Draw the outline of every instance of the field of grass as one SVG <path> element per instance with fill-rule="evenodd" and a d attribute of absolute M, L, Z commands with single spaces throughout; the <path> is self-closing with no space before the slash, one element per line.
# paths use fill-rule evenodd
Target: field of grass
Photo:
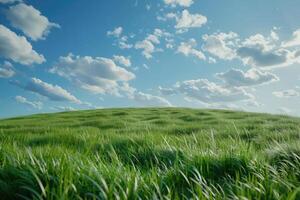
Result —
<path fill-rule="evenodd" d="M 0 120 L 0 199 L 146 199 L 284 199 L 291 200 L 300 199 L 300 119 L 285 116 L 216 110 L 203 110 L 176 108 L 148 108 L 144 109 L 109 109 L 46 114 Z"/>

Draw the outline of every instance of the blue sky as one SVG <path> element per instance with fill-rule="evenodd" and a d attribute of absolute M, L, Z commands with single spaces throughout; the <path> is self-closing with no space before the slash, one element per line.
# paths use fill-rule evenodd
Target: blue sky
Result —
<path fill-rule="evenodd" d="M 300 24 L 299 1 L 265 0 L 242 1 L 238 0 L 219 1 L 215 0 L 112 0 L 108 1 L 90 0 L 63 1 L 53 0 L 38 1 L 34 0 L 0 0 L 0 117 L 7 117 L 37 113 L 70 110 L 116 107 L 171 106 L 205 108 L 216 108 L 300 115 L 300 67 Z"/>

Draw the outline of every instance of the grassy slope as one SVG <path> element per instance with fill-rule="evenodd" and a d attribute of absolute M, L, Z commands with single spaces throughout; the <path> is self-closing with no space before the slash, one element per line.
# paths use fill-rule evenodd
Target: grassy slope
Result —
<path fill-rule="evenodd" d="M 32 198 L 43 199 L 106 199 L 140 199 L 182 199 L 186 198 L 213 199 L 228 199 L 245 197 L 251 199 L 300 199 L 300 118 L 240 112 L 170 108 L 150 108 L 148 109 L 110 109 L 51 114 L 45 114 L 4 120 L 0 120 L 0 199 Z"/>

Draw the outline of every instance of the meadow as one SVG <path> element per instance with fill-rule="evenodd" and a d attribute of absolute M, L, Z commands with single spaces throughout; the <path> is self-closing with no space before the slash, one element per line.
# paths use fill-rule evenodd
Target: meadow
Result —
<path fill-rule="evenodd" d="M 293 200 L 300 199 L 300 118 L 276 115 L 219 110 L 210 110 L 175 108 L 124 108 L 122 109 L 107 109 L 67 112 L 51 114 L 43 114 L 0 120 L 0 199 L 121 199 L 236 199 Z"/>

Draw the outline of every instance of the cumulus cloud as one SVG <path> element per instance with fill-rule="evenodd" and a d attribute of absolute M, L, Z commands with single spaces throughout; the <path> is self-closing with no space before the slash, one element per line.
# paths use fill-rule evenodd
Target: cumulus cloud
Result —
<path fill-rule="evenodd" d="M 114 30 L 110 31 L 107 32 L 107 36 L 111 36 L 119 38 L 121 35 L 123 31 L 123 28 L 121 27 L 116 27 Z"/>
<path fill-rule="evenodd" d="M 297 55 L 296 53 L 289 50 L 278 45 L 278 36 L 274 36 L 271 31 L 270 36 L 266 37 L 260 34 L 253 35 L 248 38 L 244 40 L 237 50 L 237 56 L 242 60 L 244 64 L 257 67 L 271 68 L 287 66 L 297 61 Z"/>
<path fill-rule="evenodd" d="M 139 41 L 135 44 L 135 48 L 138 49 L 142 49 L 142 55 L 146 57 L 148 59 L 152 58 L 152 53 L 154 53 L 155 49 L 155 47 L 151 41 L 144 39 L 146 40 L 140 41 Z"/>
<path fill-rule="evenodd" d="M 280 80 L 279 79 L 276 75 L 269 72 L 259 70 L 259 69 L 254 68 L 244 72 L 242 70 L 236 69 L 230 69 L 229 71 L 222 73 L 217 73 L 216 76 L 220 79 L 224 81 L 228 86 L 233 87 L 246 87 L 253 86 L 270 83 L 276 81 Z"/>
<path fill-rule="evenodd" d="M 25 98 L 26 97 L 20 96 L 16 96 L 15 99 L 18 103 L 24 104 L 32 107 L 37 109 L 41 109 L 43 105 L 43 103 L 38 101 L 30 101 Z"/>
<path fill-rule="evenodd" d="M 296 97 L 300 96 L 300 87 L 296 87 L 295 89 L 290 89 L 286 90 L 278 91 L 273 92 L 273 95 L 279 98 L 285 98 Z"/>
<path fill-rule="evenodd" d="M 255 67 L 259 67 L 268 69 L 287 66 L 299 61 L 300 52 L 296 51 L 292 51 L 286 48 L 283 48 L 279 43 L 279 38 L 277 34 L 274 29 L 271 31 L 269 36 L 264 36 L 260 34 L 251 35 L 251 36 L 243 40 L 241 40 L 237 34 L 233 32 L 225 33 L 215 33 L 211 35 L 204 35 L 202 38 L 205 42 L 203 46 L 202 45 L 203 50 L 208 52 L 214 56 L 220 59 L 227 60 L 238 59 L 242 61 L 244 65 Z"/>
<path fill-rule="evenodd" d="M 5 61 L 4 64 L 0 65 L 0 78 L 9 78 L 15 75 L 15 72 L 11 63 L 7 61 Z"/>
<path fill-rule="evenodd" d="M 142 103 L 143 105 L 148 106 L 172 106 L 170 102 L 164 98 L 157 96 L 153 96 L 155 95 L 147 94 L 142 92 L 138 92 L 136 93 L 135 93 L 133 98 L 137 101 Z"/>
<path fill-rule="evenodd" d="M 31 65 L 35 63 L 40 64 L 46 61 L 43 55 L 39 54 L 35 51 L 33 50 L 31 45 L 24 36 L 19 36 L 6 27 L 2 25 L 0 25 L 0 56 L 14 61 L 24 65 Z"/>
<path fill-rule="evenodd" d="M 39 10 L 35 9 L 33 6 L 27 5 L 23 3 L 21 3 L 10 7 L 6 12 L 6 16 L 11 23 L 13 27 L 22 30 L 23 33 L 30 38 L 35 41 L 41 39 L 45 39 L 45 37 L 49 34 L 50 30 L 50 29 L 55 27 L 57 28 L 61 27 L 58 24 L 50 22 L 49 21 L 46 17 L 41 14 Z"/>
<path fill-rule="evenodd" d="M 152 34 L 148 34 L 148 35 L 144 40 L 136 42 L 135 47 L 135 49 L 142 49 L 142 55 L 148 59 L 152 58 L 153 57 L 152 54 L 157 51 L 159 51 L 160 50 L 156 48 L 155 45 L 160 44 L 160 38 L 165 37 L 170 37 L 171 35 L 171 34 L 167 32 L 160 29 L 155 29 Z"/>
<path fill-rule="evenodd" d="M 181 94 L 189 98 L 205 103 L 209 104 L 216 103 L 233 102 L 238 101 L 249 100 L 255 98 L 251 94 L 247 93 L 243 88 L 233 87 L 232 88 L 216 84 L 216 83 L 208 81 L 207 79 L 198 79 L 196 80 L 189 80 L 181 82 L 177 82 L 172 88 L 164 88 L 163 90 L 159 89 L 161 93 L 166 95 L 166 94 L 170 95 L 175 94 Z"/>
<path fill-rule="evenodd" d="M 207 17 L 200 14 L 190 14 L 189 11 L 185 9 L 185 10 L 182 11 L 181 16 L 176 17 L 176 21 L 177 23 L 175 26 L 176 29 L 187 29 L 191 28 L 202 27 L 207 21 Z"/>
<path fill-rule="evenodd" d="M 205 60 L 206 58 L 204 54 L 199 50 L 195 49 L 195 48 L 197 45 L 197 43 L 195 39 L 191 39 L 187 42 L 181 42 L 177 49 L 177 52 L 180 53 L 181 53 L 186 56 L 192 55 L 196 57 L 201 60 Z"/>
<path fill-rule="evenodd" d="M 117 66 L 113 60 L 106 58 L 101 57 L 79 56 L 75 56 L 71 54 L 65 57 L 60 57 L 58 62 L 56 64 L 50 71 L 68 79 L 74 83 L 82 88 L 94 93 L 119 95 L 119 82 L 126 82 L 135 78 L 134 74 L 121 67 Z"/>
<path fill-rule="evenodd" d="M 117 63 L 126 67 L 130 67 L 131 65 L 131 63 L 130 58 L 118 55 L 114 55 L 113 58 L 113 60 Z"/>
<path fill-rule="evenodd" d="M 284 66 L 288 65 L 292 63 L 294 59 L 294 54 L 288 50 L 285 49 L 281 49 L 272 51 L 265 51 L 262 49 L 257 48 L 253 47 L 242 47 L 237 50 L 237 55 L 241 58 L 246 65 L 261 67 L 277 67 Z"/>
<path fill-rule="evenodd" d="M 234 48 L 236 41 L 235 41 L 238 37 L 237 33 L 232 32 L 226 33 L 220 32 L 222 33 L 215 33 L 211 35 L 206 34 L 202 37 L 204 41 L 204 43 L 202 47 L 204 51 L 206 51 L 215 56 L 221 59 L 228 60 L 232 60 L 235 56 L 235 52 Z"/>
<path fill-rule="evenodd" d="M 72 102 L 78 104 L 82 104 L 82 102 L 66 90 L 61 87 L 57 85 L 53 85 L 45 82 L 37 78 L 31 78 L 31 80 L 25 85 L 19 84 L 21 83 L 15 82 L 14 84 L 24 89 L 25 90 L 30 91 L 32 92 L 48 98 L 49 99 L 53 101 L 65 101 Z"/>
<path fill-rule="evenodd" d="M 295 31 L 294 30 L 292 38 L 290 40 L 284 41 L 282 43 L 282 47 L 289 47 L 300 46 L 300 29 L 299 29 Z"/>
<path fill-rule="evenodd" d="M 144 106 L 164 106 L 162 107 L 168 106 L 172 106 L 172 104 L 166 99 L 162 97 L 149 94 L 139 91 L 135 88 L 131 87 L 128 83 L 124 83 L 121 87 L 122 90 L 127 97 L 128 98 L 135 101 L 141 105 Z"/>
<path fill-rule="evenodd" d="M 167 5 L 171 5 L 169 6 L 175 7 L 176 5 L 184 7 L 189 7 L 194 3 L 193 0 L 164 0 L 164 3 Z"/>
<path fill-rule="evenodd" d="M 119 41 L 119 48 L 122 49 L 129 49 L 133 47 L 133 45 L 123 41 Z"/>
<path fill-rule="evenodd" d="M 115 44 L 113 45 L 119 45 L 117 46 L 121 49 L 129 49 L 133 47 L 133 45 L 128 42 L 128 36 L 124 35 L 122 35 L 123 33 L 123 29 L 122 27 L 119 27 L 115 28 L 115 29 L 111 31 L 107 31 L 107 36 L 111 36 L 115 38 Z"/>

